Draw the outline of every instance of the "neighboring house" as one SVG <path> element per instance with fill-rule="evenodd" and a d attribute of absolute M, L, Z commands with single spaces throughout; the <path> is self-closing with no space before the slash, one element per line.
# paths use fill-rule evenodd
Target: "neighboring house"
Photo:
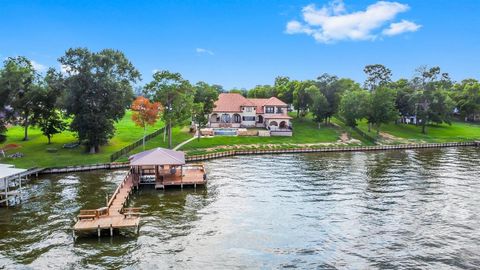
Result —
<path fill-rule="evenodd" d="M 287 111 L 288 105 L 275 97 L 264 99 L 246 98 L 239 94 L 235 93 L 222 93 L 215 103 L 215 107 L 213 111 L 209 116 L 209 126 L 214 128 L 217 127 L 229 127 L 233 128 L 248 127 L 263 127 L 273 131 L 291 131 L 291 117 L 288 116 Z"/>
<path fill-rule="evenodd" d="M 400 123 L 409 124 L 413 124 L 415 125 L 420 123 L 421 122 L 420 119 L 417 119 L 416 115 L 410 115 L 406 116 L 401 116 L 400 121 Z"/>

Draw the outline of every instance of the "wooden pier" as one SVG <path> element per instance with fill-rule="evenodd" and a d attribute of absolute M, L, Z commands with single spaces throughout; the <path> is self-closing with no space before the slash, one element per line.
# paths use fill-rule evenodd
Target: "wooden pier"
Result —
<path fill-rule="evenodd" d="M 204 185 L 206 182 L 206 175 L 204 166 L 200 164 L 186 165 L 183 151 L 182 152 L 158 148 L 134 155 L 130 159 L 130 170 L 124 179 L 116 189 L 112 196 L 108 201 L 106 207 L 102 207 L 97 209 L 81 210 L 78 216 L 78 220 L 74 226 L 73 233 L 75 238 L 77 233 L 86 232 L 96 232 L 98 237 L 102 236 L 102 232 L 106 231 L 113 237 L 114 230 L 125 229 L 130 229 L 138 233 L 140 224 L 140 208 L 127 208 L 129 198 L 134 189 L 138 189 L 140 184 L 154 184 L 156 188 L 164 189 L 168 186 L 180 186 L 178 187 Z"/>
<path fill-rule="evenodd" d="M 98 209 L 84 210 L 80 210 L 80 214 L 77 216 L 78 220 L 74 226 L 74 237 L 76 232 L 95 232 L 95 230 L 100 238 L 102 230 L 109 230 L 110 235 L 113 236 L 113 229 L 133 229 L 138 232 L 140 220 L 139 214 L 139 209 L 135 208 L 125 208 L 128 202 L 129 197 L 135 187 L 138 187 L 138 183 L 134 181 L 133 175 L 129 172 L 122 182 L 119 185 L 111 197 L 108 201 L 107 206 Z"/>

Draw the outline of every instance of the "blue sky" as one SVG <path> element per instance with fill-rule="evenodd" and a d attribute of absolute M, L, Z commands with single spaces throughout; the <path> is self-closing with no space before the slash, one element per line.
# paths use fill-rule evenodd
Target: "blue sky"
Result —
<path fill-rule="evenodd" d="M 91 49 L 113 48 L 123 51 L 142 73 L 143 83 L 151 79 L 152 71 L 164 69 L 181 73 L 185 78 L 193 82 L 201 80 L 222 85 L 226 88 L 250 88 L 258 84 L 271 84 L 276 76 L 283 75 L 296 79 L 313 79 L 324 72 L 344 77 L 350 77 L 360 82 L 364 80 L 363 67 L 368 64 L 381 63 L 392 69 L 395 79 L 402 77 L 411 78 L 415 68 L 421 65 L 439 65 L 456 80 L 480 77 L 480 0 L 448 1 L 413 1 L 405 0 L 386 2 L 355 0 L 336 1 L 329 5 L 329 1 L 253 1 L 247 0 L 233 1 L 27 1 L 0 1 L 0 57 L 24 55 L 36 62 L 38 69 L 49 66 L 59 67 L 57 60 L 68 47 L 87 47 Z M 384 8 L 373 12 L 373 8 L 380 5 Z M 371 14 L 365 11 L 370 7 Z"/>

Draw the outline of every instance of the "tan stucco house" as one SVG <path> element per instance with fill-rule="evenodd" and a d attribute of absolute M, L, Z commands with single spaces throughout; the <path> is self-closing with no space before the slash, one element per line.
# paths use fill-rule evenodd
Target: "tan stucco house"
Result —
<path fill-rule="evenodd" d="M 271 132 L 287 132 L 292 130 L 291 125 L 291 118 L 287 113 L 287 109 L 288 105 L 276 97 L 265 99 L 248 98 L 236 93 L 222 93 L 215 103 L 215 107 L 213 111 L 209 116 L 209 126 L 213 128 L 221 128 L 260 127 L 268 128 Z"/>

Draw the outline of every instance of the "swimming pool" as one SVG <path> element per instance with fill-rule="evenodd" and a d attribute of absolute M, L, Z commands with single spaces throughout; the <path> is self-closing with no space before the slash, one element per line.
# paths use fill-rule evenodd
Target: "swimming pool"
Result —
<path fill-rule="evenodd" d="M 236 136 L 237 134 L 237 129 L 231 128 L 216 128 L 218 129 L 214 129 L 214 135 L 219 136 Z"/>

